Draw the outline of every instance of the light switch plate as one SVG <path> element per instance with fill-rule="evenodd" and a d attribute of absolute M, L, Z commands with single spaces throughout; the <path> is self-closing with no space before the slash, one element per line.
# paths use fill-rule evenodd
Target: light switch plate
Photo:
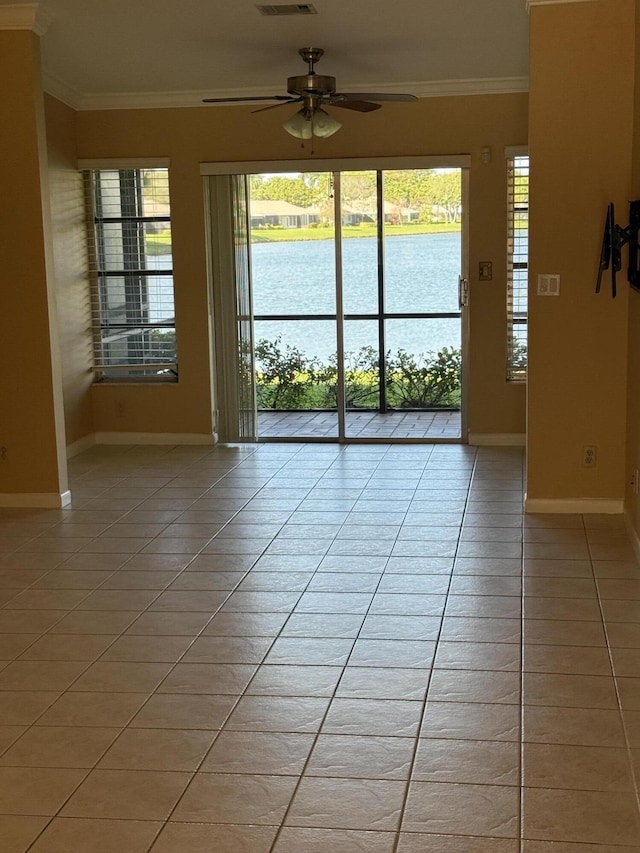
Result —
<path fill-rule="evenodd" d="M 492 261 L 479 261 L 479 281 L 488 281 L 492 280 Z"/>
<path fill-rule="evenodd" d="M 537 278 L 537 294 L 541 296 L 560 296 L 560 274 L 539 274 Z"/>

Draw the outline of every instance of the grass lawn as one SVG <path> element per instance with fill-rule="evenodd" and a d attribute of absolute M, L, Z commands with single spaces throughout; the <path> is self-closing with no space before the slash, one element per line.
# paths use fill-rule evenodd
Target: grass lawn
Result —
<path fill-rule="evenodd" d="M 158 234 L 149 234 L 145 236 L 145 246 L 146 250 L 149 255 L 159 255 L 171 253 L 172 247 L 171 232 L 165 232 Z"/>
<path fill-rule="evenodd" d="M 251 231 L 251 241 L 255 243 L 304 241 L 309 240 L 323 240 L 334 239 L 334 228 L 318 228 L 284 229 L 255 229 Z M 402 236 L 420 234 L 461 232 L 461 223 L 435 224 L 385 225 L 385 236 Z M 147 235 L 145 241 L 147 250 L 150 255 L 163 254 L 171 251 L 171 235 L 168 231 L 164 233 Z M 377 230 L 375 224 L 356 226 L 346 226 L 341 230 L 345 239 L 354 238 L 377 237 Z"/>
<path fill-rule="evenodd" d="M 318 228 L 282 229 L 255 229 L 251 231 L 251 240 L 255 243 L 334 239 L 334 228 Z M 385 225 L 385 236 L 401 236 L 419 234 L 461 232 L 461 223 L 437 224 Z M 375 224 L 356 226 L 343 226 L 342 233 L 344 238 L 352 238 L 377 237 L 377 229 Z"/>

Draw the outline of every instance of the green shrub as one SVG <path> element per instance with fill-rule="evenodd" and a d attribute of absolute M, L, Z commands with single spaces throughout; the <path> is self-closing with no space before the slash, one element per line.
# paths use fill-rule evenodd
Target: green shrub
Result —
<path fill-rule="evenodd" d="M 387 357 L 386 383 L 388 404 L 395 408 L 446 408 L 459 405 L 461 384 L 461 350 L 444 347 L 435 354 L 431 352 L 415 356 L 400 348 L 394 358 Z"/>
<path fill-rule="evenodd" d="M 379 360 L 376 349 L 364 346 L 357 352 L 345 352 L 345 370 L 344 374 L 346 409 L 366 408 L 365 409 L 377 408 L 379 404 Z M 328 365 L 318 364 L 314 374 L 314 380 L 320 392 L 317 396 L 320 407 L 332 409 L 337 407 L 337 353 L 330 357 Z"/>
<path fill-rule="evenodd" d="M 283 345 L 280 335 L 273 341 L 262 339 L 255 345 L 257 398 L 259 408 L 287 410 L 335 409 L 337 405 L 337 355 L 333 354 L 327 363 L 323 363 L 316 357 L 309 357 L 295 346 Z M 390 351 L 386 357 L 386 385 L 387 403 L 391 408 L 407 409 L 456 408 L 460 405 L 461 353 L 458 349 L 444 347 L 436 353 L 431 352 L 415 356 L 400 348 L 392 358 Z M 379 406 L 380 365 L 377 349 L 366 345 L 356 352 L 346 352 L 344 374 L 346 406 L 348 410 L 359 409 L 376 410 Z"/>
<path fill-rule="evenodd" d="M 511 336 L 508 341 L 509 354 L 510 358 L 510 363 L 513 368 L 527 368 L 527 344 L 514 336 Z"/>
<path fill-rule="evenodd" d="M 273 341 L 262 339 L 255 345 L 255 356 L 257 364 L 256 380 L 257 400 L 258 408 L 267 409 L 300 409 L 309 408 L 306 398 L 308 378 L 315 370 L 315 364 L 300 350 L 287 344 L 283 349 L 280 335 Z"/>

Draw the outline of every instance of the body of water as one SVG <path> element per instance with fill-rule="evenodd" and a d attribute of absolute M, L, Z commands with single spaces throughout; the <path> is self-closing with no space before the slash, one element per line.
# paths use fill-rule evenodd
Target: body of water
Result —
<path fill-rule="evenodd" d="M 336 313 L 335 275 L 335 250 L 333 240 L 256 243 L 251 248 L 254 309 L 255 316 L 275 314 L 307 315 Z M 391 313 L 449 313 L 458 311 L 458 278 L 461 268 L 461 236 L 459 232 L 385 237 L 384 244 L 385 294 L 384 311 Z M 378 267 L 377 240 L 373 237 L 343 240 L 343 297 L 345 314 L 371 314 L 378 310 Z M 386 348 L 395 353 L 400 347 L 416 355 L 436 351 L 444 346 L 460 347 L 461 335 L 459 318 L 427 318 L 386 320 Z M 336 320 L 265 320 L 255 321 L 255 338 L 274 340 L 281 335 L 283 343 L 299 348 L 308 356 L 326 361 L 336 350 Z M 345 320 L 345 350 L 354 352 L 365 346 L 377 347 L 378 335 L 377 320 Z"/>

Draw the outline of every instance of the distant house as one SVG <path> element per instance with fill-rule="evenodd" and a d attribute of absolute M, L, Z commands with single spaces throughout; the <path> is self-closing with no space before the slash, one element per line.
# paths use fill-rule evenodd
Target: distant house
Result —
<path fill-rule="evenodd" d="M 358 202 L 354 205 L 343 205 L 343 225 L 351 226 L 363 223 L 375 223 L 377 214 L 377 200 L 372 197 Z M 419 219 L 419 210 L 403 207 L 385 200 L 383 204 L 384 212 L 384 221 L 388 224 L 395 224 L 415 222 Z"/>
<path fill-rule="evenodd" d="M 270 200 L 252 199 L 250 205 L 251 228 L 255 229 L 276 227 L 286 229 L 304 228 L 322 220 L 320 209 L 313 207 L 304 208 L 282 200 Z M 352 226 L 364 223 L 375 223 L 377 204 L 375 196 L 350 205 L 346 204 L 342 206 L 342 225 Z M 416 209 L 406 208 L 385 200 L 384 205 L 384 221 L 388 224 L 410 223 L 418 220 L 420 212 Z"/>
<path fill-rule="evenodd" d="M 313 222 L 318 222 L 318 212 L 311 208 L 304 208 L 282 200 L 268 200 L 252 199 L 250 205 L 251 229 L 277 227 L 288 229 L 303 228 L 307 227 Z"/>

